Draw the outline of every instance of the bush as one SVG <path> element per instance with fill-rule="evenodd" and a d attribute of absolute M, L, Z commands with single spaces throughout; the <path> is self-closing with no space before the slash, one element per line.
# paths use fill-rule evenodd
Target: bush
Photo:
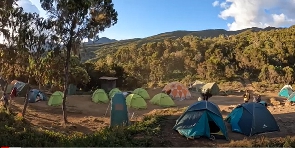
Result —
<path fill-rule="evenodd" d="M 135 123 L 130 126 L 126 127 L 122 127 L 106 128 L 96 132 L 97 133 L 91 134 L 73 133 L 68 135 L 56 132 L 45 130 L 38 130 L 33 128 L 23 119 L 12 114 L 8 114 L 2 111 L 0 114 L 0 129 L 1 133 L 0 138 L 0 145 L 27 147 L 25 146 L 48 147 L 60 146 L 67 147 L 94 147 L 98 146 L 103 147 L 115 147 L 119 146 L 126 147 L 146 147 L 153 146 L 152 136 L 156 136 L 160 129 L 158 123 L 162 117 L 156 116 L 148 116 L 144 118 L 142 122 Z M 138 137 L 140 138 L 133 138 Z"/>
<path fill-rule="evenodd" d="M 173 139 L 162 132 L 161 128 L 167 128 L 167 120 L 170 120 L 169 116 L 182 113 L 187 109 L 185 108 L 177 108 L 173 109 L 156 110 L 152 113 L 144 118 L 141 122 L 138 122 L 126 127 L 105 128 L 92 134 L 86 134 L 75 132 L 77 133 L 66 134 L 45 130 L 38 130 L 31 127 L 30 124 L 20 117 L 9 114 L 3 111 L 0 112 L 0 144 L 12 147 L 24 147 L 28 146 L 41 147 L 98 147 L 154 147 L 163 147 L 167 146 L 172 147 L 178 142 Z M 234 140 L 227 143 L 222 142 L 218 142 L 214 144 L 210 142 L 205 144 L 204 146 L 231 147 L 295 147 L 295 137 L 277 138 L 258 137 L 254 139 Z M 196 140 L 188 140 L 180 138 L 179 140 L 184 140 L 189 145 L 194 146 Z M 156 114 L 158 116 L 152 116 Z"/>

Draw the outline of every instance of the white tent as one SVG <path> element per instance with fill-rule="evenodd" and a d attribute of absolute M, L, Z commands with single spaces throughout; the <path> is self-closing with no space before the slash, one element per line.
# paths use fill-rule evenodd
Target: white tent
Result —
<path fill-rule="evenodd" d="M 198 91 L 202 89 L 202 87 L 206 84 L 204 82 L 197 80 L 192 84 L 192 88 L 194 88 Z"/>

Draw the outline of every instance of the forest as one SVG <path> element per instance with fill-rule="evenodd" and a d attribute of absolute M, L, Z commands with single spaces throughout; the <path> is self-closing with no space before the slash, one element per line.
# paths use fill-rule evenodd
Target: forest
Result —
<path fill-rule="evenodd" d="M 192 35 L 176 38 L 167 38 L 157 41 L 152 41 L 140 44 L 131 41 L 118 47 L 116 51 L 108 52 L 103 50 L 104 46 L 98 47 L 100 51 L 101 57 L 95 61 L 87 62 L 81 62 L 79 54 L 81 42 L 73 42 L 71 53 L 69 73 L 69 83 L 76 84 L 82 89 L 86 91 L 99 87 L 99 77 L 104 75 L 119 77 L 118 86 L 126 89 L 140 87 L 144 85 L 153 86 L 157 86 L 168 82 L 177 80 L 188 84 L 196 80 L 211 81 L 232 81 L 239 77 L 250 78 L 254 81 L 258 81 L 265 82 L 269 84 L 284 83 L 294 83 L 295 41 L 295 27 L 293 27 L 282 29 L 273 29 L 265 31 L 254 31 L 250 29 L 235 35 L 221 35 L 217 37 L 209 38 L 203 38 Z M 40 17 L 36 14 L 27 14 L 20 8 L 14 10 L 6 19 L 1 19 L 0 26 L 2 27 L 1 32 L 5 40 L 0 49 L 1 69 L 0 67 L 1 76 L 10 80 L 17 79 L 34 85 L 45 86 L 49 84 L 62 88 L 64 79 L 64 71 L 66 56 L 66 48 L 58 43 L 57 36 L 52 34 L 52 27 L 53 23 Z M 34 23 L 37 29 L 28 27 Z M 9 26 L 10 33 L 4 28 Z M 8 21 L 13 20 L 19 21 Z"/>
<path fill-rule="evenodd" d="M 150 42 L 140 45 L 130 43 L 130 44 L 118 47 L 118 50 L 111 54 L 104 55 L 105 57 L 94 62 L 97 69 L 105 69 L 114 63 L 124 69 L 128 76 L 136 79 L 136 85 L 141 85 L 149 83 L 156 85 L 170 81 L 178 80 L 187 84 L 196 80 L 215 81 L 231 81 L 238 77 L 249 78 L 254 81 L 265 82 L 269 84 L 284 83 L 294 83 L 295 31 L 295 26 L 289 28 L 255 32 L 250 29 L 236 35 L 227 36 L 221 35 L 218 37 L 202 39 L 196 36 L 185 36 L 181 38 L 173 39 L 166 39 L 160 42 Z"/>

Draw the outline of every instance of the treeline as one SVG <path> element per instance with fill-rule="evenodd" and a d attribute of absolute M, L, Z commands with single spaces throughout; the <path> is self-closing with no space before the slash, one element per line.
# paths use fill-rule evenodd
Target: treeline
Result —
<path fill-rule="evenodd" d="M 132 44 L 122 46 L 113 54 L 108 54 L 106 58 L 100 59 L 95 63 L 96 68 L 100 69 L 114 63 L 124 68 L 129 77 L 137 78 L 136 85 L 140 85 L 149 83 L 154 85 L 164 82 L 176 80 L 181 80 L 188 83 L 198 79 L 210 81 L 230 81 L 238 77 L 250 78 L 256 81 L 263 81 L 269 83 L 294 83 L 295 41 L 295 26 L 285 29 L 279 29 L 267 31 L 253 32 L 249 30 L 236 35 L 228 36 L 221 36 L 214 38 L 201 39 L 195 36 L 187 36 L 173 40 L 167 39 L 162 42 L 150 42 L 142 45 Z"/>
<path fill-rule="evenodd" d="M 30 13 L 26 12 L 17 4 L 18 0 L 0 0 L 0 34 L 2 38 L 0 46 L 0 77 L 6 81 L 10 82 L 15 79 L 37 85 L 42 86 L 50 85 L 58 87 L 59 90 L 66 90 L 69 83 L 75 84 L 88 90 L 98 85 L 88 86 L 94 83 L 89 80 L 95 80 L 98 75 L 108 74 L 103 71 L 95 71 L 95 74 L 88 73 L 89 67 L 81 62 L 78 56 L 80 44 L 84 38 L 95 38 L 99 32 L 117 23 L 117 13 L 113 7 L 112 1 L 102 1 L 98 0 L 84 1 L 59 1 L 55 0 L 49 1 L 41 1 L 41 6 L 47 13 L 48 18 L 44 18 L 35 13 Z"/>
<path fill-rule="evenodd" d="M 165 82 L 169 82 L 177 80 L 189 83 L 197 79 L 212 81 L 230 81 L 240 77 L 252 78 L 256 81 L 263 81 L 269 83 L 294 83 L 295 53 L 295 27 L 267 31 L 253 32 L 249 30 L 236 35 L 202 39 L 195 36 L 187 36 L 175 39 L 167 39 L 156 42 L 150 42 L 143 44 L 132 43 L 120 46 L 116 52 L 111 54 L 101 56 L 102 58 L 93 63 L 81 63 L 79 56 L 80 40 L 74 40 L 70 42 L 72 47 L 67 50 L 66 44 L 61 44 L 60 37 L 64 32 L 56 34 L 56 28 L 59 24 L 48 19 L 45 19 L 36 14 L 26 13 L 19 7 L 13 9 L 11 1 L 6 0 L 0 3 L 0 6 L 7 9 L 0 9 L 0 24 L 1 28 L 0 33 L 5 39 L 0 48 L 0 55 L 1 65 L 0 69 L 1 77 L 10 80 L 16 79 L 33 84 L 44 86 L 48 84 L 52 84 L 58 86 L 61 90 L 65 81 L 64 78 L 65 72 L 66 51 L 71 51 L 71 57 L 69 63 L 69 83 L 75 84 L 86 91 L 99 87 L 99 76 L 114 76 L 119 77 L 118 86 L 128 89 L 139 87 L 145 84 L 149 84 L 151 86 L 160 85 Z"/>

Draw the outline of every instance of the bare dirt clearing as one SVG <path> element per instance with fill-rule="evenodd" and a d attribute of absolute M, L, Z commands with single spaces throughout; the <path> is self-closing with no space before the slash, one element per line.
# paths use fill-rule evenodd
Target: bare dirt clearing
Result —
<path fill-rule="evenodd" d="M 26 115 L 26 119 L 35 127 L 67 133 L 75 131 L 86 133 L 90 133 L 104 127 L 109 125 L 109 111 L 105 117 L 105 115 L 108 104 L 96 104 L 91 101 L 91 95 L 75 95 L 73 96 L 69 96 L 67 101 L 68 113 L 68 118 L 71 124 L 66 126 L 66 127 L 62 125 L 62 112 L 61 107 L 52 107 L 47 105 L 47 101 L 29 104 Z M 227 141 L 221 140 L 217 140 L 213 142 L 209 142 L 206 139 L 202 140 L 191 140 L 187 141 L 186 138 L 182 137 L 176 132 L 172 130 L 176 120 L 180 116 L 182 112 L 178 111 L 176 112 L 172 112 L 167 109 L 159 112 L 159 114 L 166 111 L 167 116 L 164 121 L 165 126 L 163 128 L 162 136 L 170 137 L 170 142 L 175 146 L 190 146 L 198 144 L 201 145 L 208 145 L 208 142 L 212 146 L 224 143 Z M 269 111 L 274 115 L 280 127 L 281 132 L 268 133 L 262 135 L 268 137 L 285 137 L 289 135 L 295 135 L 294 114 L 295 110 L 295 106 L 289 106 L 277 105 L 268 107 Z M 218 105 L 224 117 L 226 117 L 236 105 L 243 102 L 242 93 L 240 95 L 216 96 L 210 98 L 210 101 Z M 156 109 L 164 109 L 161 107 L 151 104 L 147 100 L 148 108 L 144 110 L 129 109 L 129 114 L 134 114 L 133 120 L 140 120 L 144 115 L 149 113 Z M 182 101 L 175 100 L 177 107 L 174 109 L 186 107 L 196 102 L 199 96 L 197 93 L 193 93 L 193 98 Z M 229 125 L 227 125 L 230 139 L 235 140 L 242 140 L 246 137 L 237 133 L 232 133 Z M 23 98 L 14 98 L 13 105 L 15 110 L 20 111 L 23 105 Z M 161 89 L 149 89 L 148 91 L 151 97 L 160 92 L 161 92 Z M 264 94 L 262 99 L 269 102 L 270 98 L 275 96 L 277 94 Z M 275 99 L 283 104 L 284 99 L 280 98 Z M 250 137 L 255 139 L 256 136 Z"/>

